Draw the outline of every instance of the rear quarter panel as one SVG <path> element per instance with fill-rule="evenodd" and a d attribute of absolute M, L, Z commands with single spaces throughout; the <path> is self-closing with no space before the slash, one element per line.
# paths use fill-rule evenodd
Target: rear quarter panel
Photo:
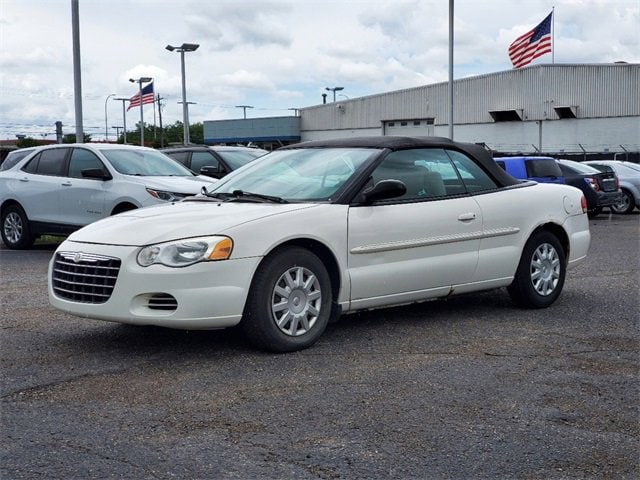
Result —
<path fill-rule="evenodd" d="M 477 282 L 493 279 L 509 278 L 514 276 L 525 243 L 534 231 L 544 225 L 551 224 L 567 230 L 567 219 L 572 216 L 578 216 L 586 220 L 586 215 L 582 213 L 580 200 L 583 193 L 576 188 L 555 184 L 527 184 L 529 185 L 509 189 L 498 192 L 475 196 L 483 212 L 483 228 L 484 236 L 480 245 L 479 263 L 473 280 Z M 588 222 L 586 226 L 588 233 Z M 496 236 L 491 234 L 497 232 Z"/>

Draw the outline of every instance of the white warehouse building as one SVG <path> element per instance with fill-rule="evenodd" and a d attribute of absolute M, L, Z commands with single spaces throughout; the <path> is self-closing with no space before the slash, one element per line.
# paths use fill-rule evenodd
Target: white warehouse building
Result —
<path fill-rule="evenodd" d="M 640 64 L 615 63 L 611 64 L 545 64 L 454 80 L 454 140 L 484 144 L 493 151 L 509 153 L 583 154 L 592 153 L 624 154 L 640 152 Z M 246 127 L 236 140 L 259 142 L 267 137 L 259 131 L 269 126 L 269 141 L 278 143 L 369 135 L 449 136 L 449 118 L 448 82 L 434 84 L 307 107 L 299 109 L 299 137 L 294 131 L 290 116 L 281 142 L 274 134 L 274 126 L 267 118 L 255 123 L 258 129 L 247 134 Z M 225 142 L 235 141 L 228 130 L 229 121 L 209 121 L 204 124 L 205 142 L 221 141 L 216 132 L 226 125 Z M 286 117 L 274 117 L 273 123 L 282 122 Z"/>

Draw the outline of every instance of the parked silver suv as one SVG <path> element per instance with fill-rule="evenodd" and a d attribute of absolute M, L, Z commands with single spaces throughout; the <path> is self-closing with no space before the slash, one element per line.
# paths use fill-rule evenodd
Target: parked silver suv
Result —
<path fill-rule="evenodd" d="M 0 172 L 0 223 L 2 240 L 9 249 L 25 249 L 31 247 L 37 237 L 44 234 L 57 235 L 66 235 L 83 226 L 105 217 L 133 209 L 176 200 L 199 193 L 203 187 L 212 183 L 212 178 L 197 175 L 160 152 L 149 148 L 114 144 L 64 144 L 38 148 L 9 169 Z"/>

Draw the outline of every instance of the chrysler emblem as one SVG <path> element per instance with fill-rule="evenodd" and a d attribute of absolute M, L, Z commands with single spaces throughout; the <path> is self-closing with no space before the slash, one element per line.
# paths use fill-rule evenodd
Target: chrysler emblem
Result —
<path fill-rule="evenodd" d="M 76 263 L 80 263 L 82 261 L 82 257 L 83 257 L 82 253 L 78 252 L 76 253 L 75 253 L 72 260 Z"/>

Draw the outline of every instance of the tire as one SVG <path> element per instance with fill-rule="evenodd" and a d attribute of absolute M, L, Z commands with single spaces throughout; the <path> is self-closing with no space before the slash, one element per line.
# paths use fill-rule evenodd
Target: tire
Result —
<path fill-rule="evenodd" d="M 508 288 L 508 292 L 514 304 L 523 308 L 545 308 L 554 303 L 561 293 L 564 284 L 566 273 L 566 261 L 564 249 L 556 236 L 545 230 L 534 233 L 526 243 L 512 284 Z"/>
<path fill-rule="evenodd" d="M 323 333 L 330 317 L 332 308 L 332 293 L 330 277 L 324 264 L 316 255 L 305 249 L 296 247 L 278 250 L 267 256 L 256 272 L 251 285 L 241 325 L 244 333 L 251 343 L 262 349 L 277 352 L 289 352 L 307 348 L 314 344 Z"/>
<path fill-rule="evenodd" d="M 629 214 L 634 210 L 635 206 L 635 201 L 631 193 L 627 190 L 622 189 L 623 196 L 622 201 L 619 203 L 611 206 L 610 208 L 613 213 L 620 214 Z"/>
<path fill-rule="evenodd" d="M 17 205 L 10 205 L 2 212 L 1 223 L 1 234 L 4 244 L 11 249 L 28 249 L 33 246 L 36 237 L 31 233 L 29 221 L 23 209 Z"/>

